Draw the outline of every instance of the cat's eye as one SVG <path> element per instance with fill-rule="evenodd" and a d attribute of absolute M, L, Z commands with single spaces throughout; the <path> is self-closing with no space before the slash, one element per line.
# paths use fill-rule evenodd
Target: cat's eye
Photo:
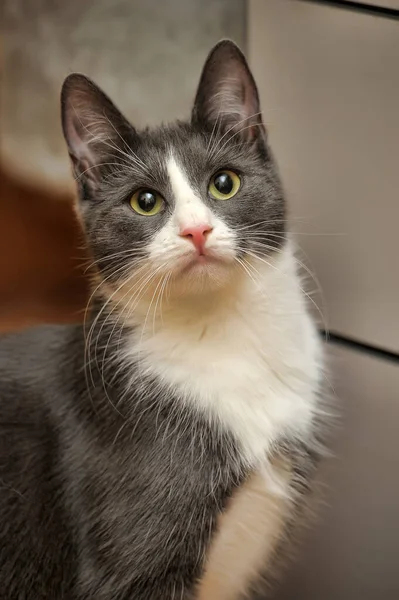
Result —
<path fill-rule="evenodd" d="M 226 200 L 232 198 L 238 191 L 241 185 L 240 177 L 234 172 L 230 170 L 220 170 L 212 178 L 209 185 L 209 192 L 212 197 L 218 200 Z"/>
<path fill-rule="evenodd" d="M 130 199 L 130 205 L 133 210 L 137 213 L 144 216 L 153 216 L 159 213 L 162 209 L 164 205 L 164 200 L 161 195 L 156 192 L 152 190 L 146 189 L 143 189 L 136 191 Z"/>

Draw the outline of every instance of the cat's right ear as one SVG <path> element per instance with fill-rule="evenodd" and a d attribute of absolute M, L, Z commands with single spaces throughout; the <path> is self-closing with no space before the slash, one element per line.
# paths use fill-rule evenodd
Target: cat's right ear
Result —
<path fill-rule="evenodd" d="M 81 74 L 71 74 L 65 80 L 62 88 L 61 97 L 62 126 L 75 176 L 86 195 L 96 191 L 101 176 L 102 166 L 113 160 L 121 162 L 123 151 L 120 147 L 120 143 L 128 133 L 132 133 L 133 129 L 109 98 L 88 78 Z"/>

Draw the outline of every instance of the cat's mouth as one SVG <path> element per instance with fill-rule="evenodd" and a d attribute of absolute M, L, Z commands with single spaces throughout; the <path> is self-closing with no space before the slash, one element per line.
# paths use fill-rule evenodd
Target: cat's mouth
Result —
<path fill-rule="evenodd" d="M 193 274 L 198 273 L 205 274 L 208 272 L 214 272 L 216 268 L 222 269 L 227 267 L 232 263 L 231 259 L 214 249 L 204 249 L 202 252 L 192 253 L 182 256 L 178 267 L 181 274 Z"/>
<path fill-rule="evenodd" d="M 208 253 L 202 253 L 189 257 L 185 262 L 184 269 L 189 269 L 202 268 L 215 263 L 222 263 L 221 259 L 211 255 Z"/>

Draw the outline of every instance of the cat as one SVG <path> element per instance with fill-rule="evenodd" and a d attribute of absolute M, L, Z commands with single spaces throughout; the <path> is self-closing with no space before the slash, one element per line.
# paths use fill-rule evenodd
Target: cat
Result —
<path fill-rule="evenodd" d="M 212 49 L 203 68 L 190 120 L 139 131 L 129 124 L 107 96 L 91 81 L 81 74 L 68 75 L 62 90 L 62 125 L 78 189 L 77 210 L 93 260 L 93 294 L 84 325 L 46 326 L 3 337 L 0 346 L 0 520 L 0 588 L 5 599 L 132 600 L 237 600 L 272 582 L 290 547 L 290 539 L 302 515 L 320 453 L 318 441 L 323 423 L 321 407 L 323 352 L 315 324 L 309 316 L 291 244 L 286 232 L 286 204 L 262 118 L 256 85 L 243 54 L 234 43 L 225 39 Z"/>

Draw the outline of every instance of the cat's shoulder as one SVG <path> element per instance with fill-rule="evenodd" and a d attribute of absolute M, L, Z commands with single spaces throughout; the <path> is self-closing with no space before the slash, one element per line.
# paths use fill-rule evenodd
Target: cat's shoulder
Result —
<path fill-rule="evenodd" d="M 2 381 L 17 374 L 19 378 L 23 378 L 24 374 L 46 369 L 57 362 L 69 349 L 77 348 L 81 343 L 83 336 L 80 325 L 41 325 L 22 330 L 0 335 L 0 377 Z"/>

